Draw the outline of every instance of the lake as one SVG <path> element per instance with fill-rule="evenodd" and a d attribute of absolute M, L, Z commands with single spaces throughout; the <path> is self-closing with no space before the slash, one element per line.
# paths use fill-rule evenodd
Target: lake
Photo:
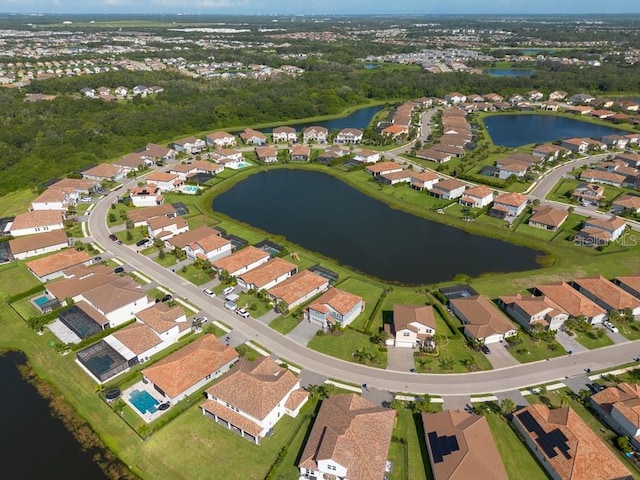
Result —
<path fill-rule="evenodd" d="M 485 69 L 483 72 L 492 76 L 501 77 L 528 77 L 533 75 L 534 71 L 527 69 Z"/>
<path fill-rule="evenodd" d="M 93 462 L 93 451 L 83 451 L 81 446 L 67 429 L 61 420 L 52 416 L 48 401 L 39 395 L 35 387 L 23 379 L 17 367 L 26 362 L 25 356 L 17 352 L 8 352 L 0 356 L 0 378 L 2 378 L 3 393 L 0 397 L 0 462 L 2 470 L 2 477 L 6 479 L 57 478 L 108 479 L 98 465 Z"/>
<path fill-rule="evenodd" d="M 305 248 L 332 258 L 343 264 L 383 280 L 408 284 L 424 284 L 450 280 L 457 274 L 463 273 L 474 276 L 487 272 L 509 272 L 538 268 L 535 259 L 539 252 L 497 240 L 470 234 L 458 229 L 431 221 L 391 208 L 386 204 L 370 197 L 330 175 L 308 171 L 281 169 L 261 172 L 249 177 L 214 199 L 213 206 L 214 210 L 273 234 L 281 235 Z"/>
<path fill-rule="evenodd" d="M 624 134 L 628 132 L 611 127 L 554 115 L 525 114 L 517 115 L 494 115 L 486 117 L 483 121 L 494 144 L 502 146 L 515 147 L 533 143 L 544 143 L 568 138 L 581 137 L 599 138 L 605 135 L 616 134 Z"/>
<path fill-rule="evenodd" d="M 296 131 L 300 132 L 305 128 L 309 126 L 321 126 L 326 128 L 330 131 L 334 129 L 352 128 L 363 129 L 368 127 L 375 114 L 382 110 L 383 106 L 380 105 L 363 108 L 355 111 L 349 115 L 344 117 L 328 120 L 297 124 L 288 124 L 296 129 Z M 269 128 L 261 129 L 258 130 L 264 133 L 272 133 L 273 127 Z"/>

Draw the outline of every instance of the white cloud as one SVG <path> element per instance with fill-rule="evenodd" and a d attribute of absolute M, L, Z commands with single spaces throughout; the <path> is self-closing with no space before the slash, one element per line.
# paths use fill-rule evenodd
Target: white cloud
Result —
<path fill-rule="evenodd" d="M 157 5 L 170 6 L 180 6 L 184 7 L 187 6 L 191 8 L 195 7 L 196 8 L 221 9 L 243 7 L 247 6 L 250 2 L 246 0 L 196 0 L 185 4 L 185 0 L 153 0 L 153 3 Z"/>

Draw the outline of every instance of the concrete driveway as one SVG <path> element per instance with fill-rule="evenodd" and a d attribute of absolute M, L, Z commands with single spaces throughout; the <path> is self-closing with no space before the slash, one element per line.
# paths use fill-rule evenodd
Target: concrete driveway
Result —
<path fill-rule="evenodd" d="M 500 402 L 505 399 L 511 399 L 515 404 L 517 409 L 528 406 L 529 404 L 528 400 L 523 396 L 520 390 L 512 390 L 496 393 L 496 396 Z"/>
<path fill-rule="evenodd" d="M 469 395 L 457 395 L 453 396 L 442 396 L 443 404 L 443 410 L 449 410 L 470 411 L 472 408 L 471 400 Z"/>
<path fill-rule="evenodd" d="M 583 374 L 572 376 L 567 378 L 562 382 L 570 388 L 574 393 L 578 394 L 582 389 L 589 390 L 588 386 L 586 385 L 592 383 L 587 374 Z"/>
<path fill-rule="evenodd" d="M 491 353 L 485 355 L 492 365 L 493 368 L 496 369 L 519 365 L 519 363 L 508 351 L 505 347 L 507 345 L 504 343 L 496 343 L 488 345 L 490 349 Z"/>
<path fill-rule="evenodd" d="M 306 345 L 316 334 L 316 333 L 321 327 L 303 319 L 292 331 L 287 334 L 287 337 L 293 340 L 302 345 Z"/>
<path fill-rule="evenodd" d="M 415 350 L 411 348 L 407 348 L 391 346 L 388 347 L 387 356 L 388 361 L 387 370 L 391 370 L 403 372 L 408 372 L 415 367 L 414 357 L 413 354 Z"/>
<path fill-rule="evenodd" d="M 555 338 L 562 347 L 568 352 L 577 353 L 589 350 L 579 343 L 574 336 L 569 336 L 566 332 L 562 331 L 558 331 Z"/>
<path fill-rule="evenodd" d="M 619 333 L 617 333 L 613 332 L 605 328 L 606 335 L 616 344 L 625 343 L 631 341 Z"/>

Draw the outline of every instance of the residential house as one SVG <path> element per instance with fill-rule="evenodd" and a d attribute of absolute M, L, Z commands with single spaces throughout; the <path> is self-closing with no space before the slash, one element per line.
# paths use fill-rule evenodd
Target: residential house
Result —
<path fill-rule="evenodd" d="M 78 296 L 78 304 L 83 301 L 98 312 L 103 317 L 106 322 L 102 328 L 114 328 L 132 319 L 139 312 L 149 307 L 153 304 L 151 300 L 135 281 L 128 278 L 124 281 L 107 283 L 86 291 L 81 292 Z"/>
<path fill-rule="evenodd" d="M 129 91 L 127 87 L 122 86 L 118 86 L 114 91 L 115 94 L 122 97 L 126 97 L 128 92 Z"/>
<path fill-rule="evenodd" d="M 176 151 L 170 148 L 164 147 L 160 145 L 150 143 L 146 145 L 145 149 L 140 153 L 143 158 L 148 159 L 155 163 L 162 161 L 166 162 L 175 160 L 176 155 Z"/>
<path fill-rule="evenodd" d="M 640 386 L 633 384 L 623 382 L 618 384 L 604 389 L 594 394 L 590 398 L 590 402 L 592 407 L 605 422 L 619 435 L 629 437 L 634 448 L 640 449 Z"/>
<path fill-rule="evenodd" d="M 283 126 L 274 128 L 272 134 L 272 138 L 274 142 L 285 142 L 296 143 L 298 139 L 296 130 L 294 128 L 286 126 Z"/>
<path fill-rule="evenodd" d="M 325 329 L 336 327 L 344 328 L 348 325 L 364 311 L 365 305 L 363 298 L 348 292 L 332 287 L 327 290 L 324 294 L 307 307 L 306 312 L 306 317 L 309 322 L 316 324 Z"/>
<path fill-rule="evenodd" d="M 290 310 L 305 302 L 318 294 L 326 291 L 329 287 L 328 279 L 308 270 L 304 270 L 290 277 L 279 284 L 268 289 L 268 292 L 275 304 L 283 301 Z"/>
<path fill-rule="evenodd" d="M 115 349 L 129 362 L 134 358 L 136 363 L 143 363 L 147 361 L 154 355 L 175 343 L 182 337 L 191 331 L 191 323 L 187 321 L 185 313 L 180 306 L 169 307 L 167 303 L 160 302 L 140 311 L 135 315 L 136 321 L 104 338 L 105 342 Z"/>
<path fill-rule="evenodd" d="M 404 171 L 402 166 L 394 162 L 379 162 L 366 167 L 367 174 L 368 173 L 374 177 L 379 177 L 380 175 L 398 172 Z"/>
<path fill-rule="evenodd" d="M 412 171 L 402 169 L 404 170 L 398 172 L 384 173 L 376 177 L 379 182 L 390 185 L 395 185 L 399 183 L 410 183 L 413 175 Z"/>
<path fill-rule="evenodd" d="M 335 142 L 341 144 L 357 144 L 361 142 L 363 135 L 363 131 L 358 129 L 350 128 L 344 128 L 337 134 L 335 138 Z"/>
<path fill-rule="evenodd" d="M 92 262 L 92 258 L 85 250 L 66 249 L 45 257 L 39 258 L 26 263 L 27 268 L 40 282 L 44 283 L 50 280 L 64 275 L 64 271 L 69 268 L 79 265 L 87 265 Z"/>
<path fill-rule="evenodd" d="M 246 145 L 266 145 L 267 141 L 266 135 L 263 133 L 250 128 L 245 128 L 241 134 L 240 132 L 240 137 Z"/>
<path fill-rule="evenodd" d="M 625 212 L 635 214 L 640 214 L 640 196 L 626 194 L 619 197 L 613 202 L 612 206 L 615 213 L 623 213 Z"/>
<path fill-rule="evenodd" d="M 577 198 L 583 205 L 590 205 L 599 206 L 601 201 L 605 198 L 604 195 L 605 189 L 602 185 L 598 185 L 593 183 L 581 183 L 576 186 L 571 195 L 573 198 Z"/>
<path fill-rule="evenodd" d="M 532 90 L 527 92 L 526 91 L 526 95 L 529 100 L 535 102 L 540 101 L 544 98 L 544 94 L 536 90 Z"/>
<path fill-rule="evenodd" d="M 206 135 L 205 140 L 206 144 L 215 148 L 222 148 L 233 147 L 237 145 L 236 139 L 232 134 L 222 131 L 218 132 L 214 132 Z"/>
<path fill-rule="evenodd" d="M 258 159 L 262 163 L 278 163 L 278 149 L 274 146 L 262 146 L 255 149 Z"/>
<path fill-rule="evenodd" d="M 606 135 L 602 137 L 601 141 L 611 148 L 618 149 L 622 150 L 626 148 L 629 142 L 629 140 L 626 136 L 622 135 L 612 135 Z"/>
<path fill-rule="evenodd" d="M 137 85 L 133 87 L 132 92 L 133 96 L 141 95 L 142 97 L 146 97 L 150 92 L 149 88 L 143 85 Z"/>
<path fill-rule="evenodd" d="M 409 171 L 411 183 L 411 188 L 418 190 L 431 190 L 434 186 L 440 180 L 438 176 L 432 171 L 425 170 L 421 172 Z"/>
<path fill-rule="evenodd" d="M 464 332 L 466 336 L 474 340 L 480 341 L 484 344 L 488 344 L 500 342 L 507 338 L 517 334 L 517 330 L 505 315 L 485 297 L 481 295 L 472 295 L 472 296 L 457 298 L 451 300 L 450 305 L 452 312 L 460 319 L 464 326 Z"/>
<path fill-rule="evenodd" d="M 206 391 L 205 395 L 207 399 L 200 407 L 204 415 L 212 418 L 219 424 L 237 433 L 241 436 L 257 444 L 273 429 L 278 421 L 286 414 L 295 418 L 308 398 L 308 393 L 301 389 L 299 379 L 287 369 L 282 367 L 266 355 L 252 362 L 242 359 L 237 365 Z"/>
<path fill-rule="evenodd" d="M 508 193 L 500 195 L 496 197 L 491 208 L 488 213 L 491 216 L 507 220 L 512 220 L 519 216 L 525 209 L 527 205 L 527 197 L 519 193 L 516 192 L 512 193 Z"/>
<path fill-rule="evenodd" d="M 499 305 L 507 314 L 525 328 L 530 329 L 535 326 L 539 325 L 551 330 L 559 330 L 563 325 L 565 321 L 569 318 L 569 314 L 551 299 L 544 295 L 538 296 L 517 294 L 509 296 L 501 296 L 499 299 Z"/>
<path fill-rule="evenodd" d="M 504 180 L 508 179 L 513 176 L 520 178 L 524 177 L 528 171 L 529 165 L 513 160 L 509 159 L 501 162 L 496 162 L 497 172 L 497 177 Z"/>
<path fill-rule="evenodd" d="M 610 185 L 617 187 L 621 187 L 627 176 L 617 173 L 593 169 L 585 169 L 580 175 L 579 179 L 586 182 L 595 183 L 600 183 Z"/>
<path fill-rule="evenodd" d="M 626 152 L 624 153 L 620 153 L 616 154 L 614 160 L 620 160 L 624 162 L 628 165 L 634 168 L 640 168 L 640 153 L 634 152 Z"/>
<path fill-rule="evenodd" d="M 603 219 L 591 217 L 584 222 L 582 229 L 578 232 L 574 238 L 574 243 L 586 246 L 596 247 L 603 246 L 610 242 L 617 240 L 623 233 L 627 226 L 626 222 L 621 218 L 614 215 L 608 219 Z"/>
<path fill-rule="evenodd" d="M 454 147 L 445 145 L 441 143 L 437 143 L 432 146 L 430 150 L 434 150 L 440 152 L 450 155 L 452 157 L 460 158 L 464 156 L 465 152 L 464 148 L 460 147 Z"/>
<path fill-rule="evenodd" d="M 149 184 L 141 187 L 134 187 L 129 190 L 130 197 L 132 202 L 135 207 L 148 207 L 160 205 L 164 202 L 161 189 L 155 184 Z"/>
<path fill-rule="evenodd" d="M 561 145 L 562 147 L 567 149 L 574 153 L 585 154 L 589 147 L 589 143 L 584 140 L 585 139 L 579 138 L 572 138 L 568 139 L 562 140 Z"/>
<path fill-rule="evenodd" d="M 190 136 L 173 142 L 169 145 L 176 150 L 176 152 L 189 154 L 193 155 L 201 153 L 202 151 L 206 149 L 206 143 L 204 140 L 197 138 L 193 136 Z"/>
<path fill-rule="evenodd" d="M 543 404 L 534 404 L 519 410 L 512 415 L 512 421 L 517 431 L 521 434 L 529 448 L 552 478 L 562 480 L 591 480 L 595 478 L 626 480 L 633 478 L 630 472 L 600 438 L 571 407 L 562 407 L 551 410 Z"/>
<path fill-rule="evenodd" d="M 150 174 L 145 177 L 146 184 L 151 186 L 151 184 L 155 185 L 159 188 L 161 192 L 172 191 L 176 190 L 180 186 L 184 183 L 180 178 L 180 176 L 176 174 L 161 171 L 157 171 Z"/>
<path fill-rule="evenodd" d="M 554 101 L 549 100 L 549 101 L 542 102 L 540 105 L 541 110 L 553 111 L 555 112 L 559 110 L 560 106 L 560 104 Z"/>
<path fill-rule="evenodd" d="M 88 266 L 80 265 L 71 268 L 64 271 L 64 277 L 46 284 L 45 288 L 47 293 L 59 301 L 62 305 L 66 305 L 69 299 L 77 303 L 83 300 L 80 296 L 83 292 L 88 291 L 113 282 L 119 285 L 129 285 L 132 280 L 130 277 L 118 275 L 114 273 L 113 269 L 101 264 L 93 265 Z M 101 323 L 108 323 L 105 318 L 105 321 Z"/>
<path fill-rule="evenodd" d="M 17 237 L 56 230 L 60 230 L 64 228 L 64 212 L 57 210 L 35 210 L 22 213 L 15 217 L 9 228 L 9 232 L 13 237 Z"/>
<path fill-rule="evenodd" d="M 305 162 L 310 160 L 311 152 L 311 148 L 309 145 L 295 144 L 289 148 L 290 157 L 292 161 L 305 161 Z"/>
<path fill-rule="evenodd" d="M 571 103 L 576 104 L 581 103 L 588 104 L 592 102 L 596 98 L 591 95 L 582 93 L 579 93 L 569 97 L 568 101 Z"/>
<path fill-rule="evenodd" d="M 368 150 L 361 150 L 355 153 L 354 160 L 361 162 L 369 164 L 370 163 L 377 163 L 380 159 L 380 153 L 376 151 Z"/>
<path fill-rule="evenodd" d="M 224 271 L 233 276 L 238 276 L 243 274 L 268 262 L 271 257 L 269 253 L 263 250 L 250 245 L 226 257 L 218 259 L 212 262 L 212 266 L 219 274 Z"/>
<path fill-rule="evenodd" d="M 636 298 L 640 298 L 640 275 L 628 275 L 626 276 L 620 276 L 615 278 L 613 282 L 627 292 L 633 294 Z"/>
<path fill-rule="evenodd" d="M 535 206 L 533 209 L 533 215 L 529 218 L 528 223 L 531 226 L 551 231 L 557 231 L 567 218 L 569 214 L 567 209 L 550 206 Z"/>
<path fill-rule="evenodd" d="M 154 163 L 154 161 L 146 159 L 139 153 L 130 153 L 115 161 L 114 165 L 121 168 L 123 172 L 123 176 L 125 176 L 132 172 L 137 172 L 142 169 L 146 166 L 152 166 Z"/>
<path fill-rule="evenodd" d="M 385 343 L 389 346 L 408 348 L 433 347 L 433 341 L 436 331 L 436 323 L 432 306 L 423 306 L 393 305 L 393 318 L 391 323 L 384 323 L 385 330 L 390 337 Z"/>
<path fill-rule="evenodd" d="M 452 155 L 451 154 L 433 149 L 429 148 L 430 149 L 425 149 L 417 151 L 415 155 L 418 159 L 419 158 L 439 163 L 444 163 L 452 159 Z"/>
<path fill-rule="evenodd" d="M 297 266 L 290 262 L 284 260 L 278 257 L 275 257 L 267 262 L 247 272 L 242 274 L 237 277 L 238 285 L 247 290 L 267 290 L 289 278 L 297 272 Z"/>
<path fill-rule="evenodd" d="M 309 143 L 314 142 L 319 144 L 323 144 L 327 142 L 328 134 L 328 129 L 324 127 L 318 126 L 310 126 L 305 128 L 303 132 L 303 143 Z"/>
<path fill-rule="evenodd" d="M 176 249 L 183 250 L 189 259 L 193 260 L 198 259 L 211 261 L 231 255 L 233 246 L 230 241 L 222 237 L 219 231 L 206 225 L 202 225 L 194 229 L 182 232 L 174 236 L 166 242 L 168 247 L 173 250 Z"/>
<path fill-rule="evenodd" d="M 466 188 L 466 184 L 454 178 L 447 179 L 438 181 L 436 185 L 434 185 L 430 191 L 430 195 L 443 199 L 449 200 L 453 200 L 460 197 L 464 194 Z"/>
<path fill-rule="evenodd" d="M 103 163 L 83 171 L 81 176 L 85 179 L 88 179 L 100 181 L 117 181 L 123 178 L 125 174 L 124 170 L 122 167 L 112 164 Z"/>
<path fill-rule="evenodd" d="M 165 242 L 166 242 L 173 237 L 188 231 L 189 227 L 186 220 L 178 216 L 170 217 L 162 215 L 147 220 L 147 230 L 150 238 L 156 238 Z"/>
<path fill-rule="evenodd" d="M 484 185 L 479 185 L 467 189 L 459 200 L 460 204 L 468 207 L 477 208 L 483 208 L 492 203 L 494 196 L 494 191 Z"/>
<path fill-rule="evenodd" d="M 66 178 L 56 182 L 48 187 L 50 189 L 61 189 L 69 192 L 74 191 L 78 194 L 89 194 L 94 192 L 100 187 L 100 182 L 95 180 L 85 179 L 78 179 Z"/>
<path fill-rule="evenodd" d="M 498 94 L 494 93 L 487 93 L 489 94 L 484 94 L 483 96 L 487 101 L 495 103 L 496 102 L 502 102 L 504 99 L 504 97 Z"/>
<path fill-rule="evenodd" d="M 457 92 L 454 92 L 447 94 L 444 96 L 444 100 L 448 103 L 453 104 L 463 103 L 467 101 L 467 97 L 464 95 Z"/>
<path fill-rule="evenodd" d="M 476 415 L 460 411 L 445 410 L 437 413 L 422 413 L 422 421 L 426 444 L 434 480 L 508 480 L 508 476 L 497 448 L 486 418 L 480 415 Z"/>
<path fill-rule="evenodd" d="M 31 210 L 53 210 L 66 211 L 71 206 L 75 206 L 79 197 L 75 189 L 68 189 L 52 188 L 50 187 L 43 192 L 35 199 L 31 203 Z"/>
<path fill-rule="evenodd" d="M 599 275 L 597 276 L 574 279 L 571 283 L 574 288 L 601 307 L 609 311 L 615 310 L 621 313 L 629 308 L 634 315 L 640 315 L 640 300 L 623 289 L 603 277 Z"/>
<path fill-rule="evenodd" d="M 353 393 L 334 395 L 323 400 L 299 460 L 300 477 L 305 479 L 336 478 L 355 480 L 384 479 L 387 466 L 387 459 L 397 411 L 381 407 Z"/>
<path fill-rule="evenodd" d="M 380 135 L 395 138 L 399 137 L 403 135 L 407 135 L 409 130 L 408 125 L 393 124 L 384 128 L 380 131 Z"/>
<path fill-rule="evenodd" d="M 537 145 L 532 152 L 533 156 L 546 160 L 552 161 L 557 159 L 561 154 L 564 149 L 558 146 L 551 144 L 543 144 L 541 145 Z"/>
<path fill-rule="evenodd" d="M 557 101 L 562 100 L 566 98 L 568 94 L 564 91 L 554 91 L 549 94 L 549 100 Z"/>
<path fill-rule="evenodd" d="M 147 226 L 150 219 L 161 216 L 170 217 L 174 217 L 178 215 L 174 207 L 170 204 L 163 204 L 150 207 L 145 207 L 138 210 L 131 210 L 129 213 L 129 219 L 133 222 L 135 227 L 143 226 Z"/>
<path fill-rule="evenodd" d="M 238 355 L 234 348 L 223 344 L 213 335 L 208 334 L 201 337 L 147 368 L 142 371 L 144 380 L 150 383 L 157 392 L 170 403 L 174 404 L 192 394 L 214 379 L 225 373 L 238 359 Z"/>
<path fill-rule="evenodd" d="M 20 237 L 9 241 L 9 247 L 12 257 L 16 260 L 23 260 L 30 257 L 37 256 L 58 251 L 69 246 L 69 239 L 63 230 L 56 230 L 34 235 Z"/>
<path fill-rule="evenodd" d="M 543 295 L 556 304 L 560 310 L 567 312 L 572 317 L 584 317 L 586 321 L 592 324 L 597 324 L 605 320 L 606 313 L 604 309 L 599 306 L 565 282 L 542 285 L 536 285 L 532 292 L 537 295 Z"/>
<path fill-rule="evenodd" d="M 317 155 L 316 160 L 318 163 L 331 164 L 335 160 L 344 157 L 350 154 L 348 150 L 340 146 L 333 146 L 323 150 Z"/>

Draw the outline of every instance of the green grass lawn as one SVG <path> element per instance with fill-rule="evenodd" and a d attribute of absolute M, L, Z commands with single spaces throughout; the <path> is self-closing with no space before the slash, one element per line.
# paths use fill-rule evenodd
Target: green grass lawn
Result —
<path fill-rule="evenodd" d="M 636 321 L 637 322 L 628 323 L 614 322 L 617 327 L 618 327 L 619 333 L 629 340 L 636 340 L 640 339 L 640 323 Z"/>
<path fill-rule="evenodd" d="M 182 268 L 178 269 L 176 273 L 183 278 L 194 284 L 198 286 L 206 283 L 211 280 L 211 276 L 200 268 L 197 268 L 192 264 L 186 266 L 186 269 Z M 169 254 L 167 257 L 174 256 Z"/>
<path fill-rule="evenodd" d="M 509 351 L 519 362 L 524 363 L 532 362 L 563 355 L 566 353 L 563 347 L 554 340 L 550 342 L 543 341 L 541 340 L 536 342 L 526 333 L 522 331 L 518 333 L 518 338 L 522 341 L 520 344 L 510 347 Z M 555 345 L 555 350 L 549 348 L 549 345 Z"/>
<path fill-rule="evenodd" d="M 353 330 L 347 328 L 342 333 L 342 335 L 338 336 L 328 334 L 314 337 L 307 345 L 307 347 L 325 354 L 348 361 L 354 362 L 353 352 L 360 348 L 364 348 L 370 352 L 376 352 L 379 363 L 370 364 L 372 366 L 382 368 L 386 368 L 387 363 L 386 352 L 377 352 L 378 347 L 370 342 L 370 336 L 362 334 Z"/>
<path fill-rule="evenodd" d="M 33 317 L 39 317 L 43 314 L 31 303 L 30 299 L 41 294 L 34 294 L 34 295 L 17 301 L 11 304 L 11 305 L 20 316 L 26 320 Z"/>
<path fill-rule="evenodd" d="M 251 313 L 252 318 L 258 318 L 272 310 L 267 305 L 256 297 L 245 292 L 240 292 L 238 301 L 236 302 L 239 307 L 244 308 Z"/>
<path fill-rule="evenodd" d="M 37 197 L 37 193 L 29 189 L 25 189 L 10 193 L 1 197 L 0 198 L 0 205 L 2 205 L 2 216 L 14 216 L 21 213 L 25 213 L 30 207 L 33 200 Z"/>
<path fill-rule="evenodd" d="M 432 480 L 433 478 L 424 440 L 424 434 L 420 416 L 413 413 L 407 410 L 398 410 L 396 424 L 393 433 L 393 437 L 389 451 L 389 459 L 393 464 L 393 469 L 389 477 L 390 480 Z"/>
<path fill-rule="evenodd" d="M 578 342 L 585 347 L 589 349 L 593 349 L 610 345 L 613 345 L 614 343 L 606 334 L 599 338 L 592 334 L 588 332 L 581 332 L 575 331 L 575 337 Z"/>
<path fill-rule="evenodd" d="M 165 253 L 164 258 L 159 257 L 158 255 L 154 260 L 154 261 L 165 268 L 173 266 L 177 262 L 177 258 L 173 254 L 169 253 Z"/>
<path fill-rule="evenodd" d="M 2 292 L 2 297 L 15 295 L 30 289 L 41 284 L 35 277 L 26 267 L 24 261 L 16 261 L 0 266 L 0 279 L 3 279 L 2 284 L 0 287 L 0 292 Z"/>
<path fill-rule="evenodd" d="M 503 417 L 495 413 L 489 413 L 485 415 L 497 447 L 508 475 L 509 479 L 545 480 L 548 478 L 544 470 L 535 457 L 529 450 L 524 443 L 514 431 Z"/>
<path fill-rule="evenodd" d="M 290 314 L 288 315 L 283 315 L 278 317 L 269 323 L 269 326 L 275 330 L 285 335 L 295 328 L 299 324 L 300 320 L 295 318 Z"/>
<path fill-rule="evenodd" d="M 557 232 L 531 226 L 530 226 L 523 221 L 516 229 L 517 232 L 523 234 L 542 240 L 549 241 L 553 239 L 556 236 Z"/>

